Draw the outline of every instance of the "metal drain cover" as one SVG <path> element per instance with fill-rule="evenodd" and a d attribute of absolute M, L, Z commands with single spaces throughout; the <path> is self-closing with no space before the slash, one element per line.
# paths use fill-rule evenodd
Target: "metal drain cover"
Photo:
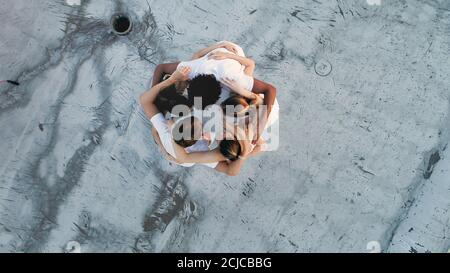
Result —
<path fill-rule="evenodd" d="M 115 14 L 111 17 L 111 25 L 114 32 L 118 35 L 127 35 L 132 29 L 132 22 L 130 18 L 126 14 L 119 13 Z"/>
<path fill-rule="evenodd" d="M 326 60 L 322 59 L 318 60 L 320 61 L 317 61 L 314 68 L 317 75 L 322 76 L 324 77 L 329 75 L 332 71 L 332 67 L 331 63 Z"/>

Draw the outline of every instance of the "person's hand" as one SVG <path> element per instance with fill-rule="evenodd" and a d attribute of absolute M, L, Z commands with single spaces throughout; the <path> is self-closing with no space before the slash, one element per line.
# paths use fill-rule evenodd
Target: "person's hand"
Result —
<path fill-rule="evenodd" d="M 191 68 L 189 67 L 183 66 L 178 69 L 171 75 L 170 79 L 171 79 L 176 82 L 186 81 L 190 79 L 189 78 L 188 76 L 191 71 Z"/>
<path fill-rule="evenodd" d="M 220 47 L 224 48 L 231 52 L 235 54 L 238 54 L 238 50 L 236 46 L 233 44 L 229 42 L 224 42 L 220 44 Z"/>
<path fill-rule="evenodd" d="M 252 105 L 257 105 L 255 106 L 261 105 L 265 102 L 264 101 L 262 97 L 256 94 L 255 95 L 255 99 L 251 100 L 250 103 Z"/>
<path fill-rule="evenodd" d="M 262 154 L 262 145 L 256 145 L 253 150 L 250 154 L 249 156 L 253 157 L 259 155 L 261 152 Z"/>
<path fill-rule="evenodd" d="M 255 138 L 251 143 L 254 145 L 260 141 L 261 137 L 261 136 L 258 132 L 255 137 Z"/>
<path fill-rule="evenodd" d="M 220 60 L 229 59 L 229 53 L 222 52 L 220 51 L 215 51 L 217 52 L 213 52 L 208 55 L 208 59 Z"/>

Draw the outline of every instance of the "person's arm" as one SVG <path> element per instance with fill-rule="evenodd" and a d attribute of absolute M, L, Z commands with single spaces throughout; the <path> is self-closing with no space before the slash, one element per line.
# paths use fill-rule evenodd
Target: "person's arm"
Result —
<path fill-rule="evenodd" d="M 206 55 L 212 51 L 219 48 L 224 48 L 232 52 L 237 54 L 238 51 L 234 45 L 228 42 L 223 42 L 205 48 L 198 51 L 193 54 L 192 59 L 193 60 L 204 57 Z"/>
<path fill-rule="evenodd" d="M 226 161 L 219 162 L 215 169 L 217 171 L 225 174 L 229 176 L 236 176 L 240 174 L 241 169 L 245 162 L 245 159 L 238 159 L 238 160 L 230 162 Z"/>
<path fill-rule="evenodd" d="M 202 152 L 198 152 L 188 153 L 184 148 L 179 145 L 172 139 L 172 142 L 177 160 L 182 163 L 212 163 L 216 162 L 227 161 L 227 158 L 223 155 L 221 153 L 219 148 L 210 151 Z M 248 135 L 242 130 L 236 130 L 237 140 L 239 142 L 241 149 L 239 156 L 239 159 L 245 159 L 250 153 L 252 149 Z"/>
<path fill-rule="evenodd" d="M 268 83 L 262 81 L 255 78 L 253 87 L 252 92 L 258 94 L 264 94 L 264 104 L 267 107 L 265 112 L 263 112 L 258 123 L 257 137 L 256 138 L 252 143 L 256 143 L 259 139 L 261 135 L 264 130 L 273 106 L 275 101 L 277 91 L 275 87 L 272 85 Z"/>
<path fill-rule="evenodd" d="M 262 109 L 262 111 L 259 116 L 257 123 L 258 126 L 256 138 L 253 141 L 254 145 L 258 141 L 264 129 L 276 98 L 276 88 L 272 85 L 264 82 L 254 78 L 254 84 L 252 92 L 246 89 L 241 86 L 235 81 L 231 79 L 221 79 L 222 83 L 229 87 L 233 91 L 246 98 L 254 100 L 255 99 L 260 99 L 260 97 L 255 94 L 264 94 L 264 98 L 263 103 L 266 107 L 266 109 Z"/>
<path fill-rule="evenodd" d="M 253 75 L 256 65 L 254 61 L 252 59 L 244 57 L 234 54 L 223 52 L 213 52 L 207 57 L 210 59 L 221 60 L 228 59 L 232 59 L 238 61 L 241 65 L 245 66 L 244 73 L 245 74 L 251 77 L 253 77 Z"/>
<path fill-rule="evenodd" d="M 167 160 L 175 163 L 180 164 L 180 162 L 168 153 L 165 149 L 163 144 L 155 127 L 152 127 L 152 134 L 155 141 L 160 151 Z"/>
<path fill-rule="evenodd" d="M 184 148 L 179 145 L 173 141 L 172 142 L 177 160 L 180 163 L 212 163 L 217 162 L 224 161 L 227 159 L 221 154 L 219 149 L 216 149 L 211 151 L 199 152 L 187 153 Z"/>
<path fill-rule="evenodd" d="M 180 62 L 177 62 L 173 63 L 166 63 L 157 65 L 154 72 L 152 83 L 152 87 L 156 85 L 162 81 L 165 74 L 171 74 L 175 72 Z"/>
<path fill-rule="evenodd" d="M 226 78 L 225 79 L 221 79 L 222 84 L 226 85 L 228 87 L 234 92 L 238 94 L 247 99 L 252 100 L 252 104 L 258 105 L 263 104 L 263 102 L 262 98 L 258 95 L 250 91 L 238 84 L 235 80 Z"/>
<path fill-rule="evenodd" d="M 276 95 L 276 88 L 272 85 L 264 82 L 254 78 L 254 83 L 252 91 L 247 90 L 241 86 L 235 81 L 230 79 L 222 79 L 222 83 L 229 87 L 235 92 L 246 98 L 251 99 L 256 99 L 253 97 L 257 94 L 264 94 L 264 98 L 263 103 L 266 107 L 266 109 L 262 109 L 262 112 L 258 113 L 260 114 L 257 123 L 258 129 L 256 130 L 257 134 L 255 139 L 253 141 L 253 145 L 257 142 L 265 128 L 268 118 L 272 110 L 273 105 L 275 101 Z M 261 99 L 258 95 L 257 98 Z"/>
<path fill-rule="evenodd" d="M 257 155 L 261 150 L 259 145 L 255 146 L 252 151 L 252 147 L 249 141 L 245 136 L 243 131 L 239 131 L 241 132 L 237 132 L 237 136 L 239 136 L 244 139 L 238 140 L 241 146 L 241 154 L 237 160 L 233 161 L 225 161 L 219 162 L 215 169 L 219 172 L 224 173 L 230 176 L 237 176 L 240 172 L 247 158 Z M 260 140 L 259 143 L 263 143 Z"/>
<path fill-rule="evenodd" d="M 254 157 L 258 155 L 262 152 L 263 144 L 264 146 L 266 142 L 264 140 L 260 138 L 257 142 L 253 149 L 249 154 L 248 157 Z"/>
<path fill-rule="evenodd" d="M 186 67 L 182 67 L 181 69 L 174 72 L 170 78 L 163 82 L 159 83 L 154 86 L 148 91 L 144 92 L 140 97 L 140 102 L 148 118 L 152 118 L 156 114 L 160 113 L 158 109 L 155 104 L 155 100 L 161 91 L 166 88 L 177 82 L 185 80 L 191 68 Z"/>
<path fill-rule="evenodd" d="M 252 146 L 245 131 L 246 130 L 239 130 L 239 128 L 236 132 L 237 141 L 239 142 L 241 149 L 238 159 L 234 161 L 222 161 L 217 165 L 215 169 L 219 172 L 225 173 L 230 176 L 237 176 L 240 172 L 240 171 L 246 160 L 251 154 Z"/>
<path fill-rule="evenodd" d="M 276 88 L 272 85 L 268 83 L 262 81 L 255 78 L 253 87 L 252 92 L 256 94 L 264 94 L 264 103 L 267 107 L 267 116 L 269 116 L 271 112 L 272 108 L 274 104 L 277 92 Z"/>

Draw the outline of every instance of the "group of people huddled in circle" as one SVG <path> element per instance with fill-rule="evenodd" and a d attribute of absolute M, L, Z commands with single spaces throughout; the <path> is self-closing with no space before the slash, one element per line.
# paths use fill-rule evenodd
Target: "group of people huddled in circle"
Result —
<path fill-rule="evenodd" d="M 275 151 L 278 146 L 278 127 L 279 107 L 276 97 L 276 88 L 272 85 L 254 78 L 255 62 L 251 59 L 246 57 L 241 47 L 233 43 L 224 41 L 205 48 L 195 53 L 190 61 L 161 64 L 155 68 L 151 89 L 140 96 L 141 106 L 153 125 L 152 134 L 161 151 L 168 160 L 182 166 L 189 167 L 200 164 L 232 176 L 238 175 L 247 158 L 253 157 L 264 151 Z"/>

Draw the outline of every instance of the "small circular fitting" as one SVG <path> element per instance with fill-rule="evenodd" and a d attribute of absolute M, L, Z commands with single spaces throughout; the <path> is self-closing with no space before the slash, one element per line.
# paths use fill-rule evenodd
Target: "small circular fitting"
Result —
<path fill-rule="evenodd" d="M 322 59 L 321 59 L 315 63 L 315 71 L 317 75 L 322 76 L 324 77 L 329 75 L 332 71 L 332 67 L 331 63 L 326 60 Z"/>
<path fill-rule="evenodd" d="M 114 14 L 111 18 L 111 25 L 114 32 L 118 35 L 127 35 L 132 29 L 132 22 L 130 18 L 126 15 L 121 13 L 116 13 L 118 14 Z"/>

